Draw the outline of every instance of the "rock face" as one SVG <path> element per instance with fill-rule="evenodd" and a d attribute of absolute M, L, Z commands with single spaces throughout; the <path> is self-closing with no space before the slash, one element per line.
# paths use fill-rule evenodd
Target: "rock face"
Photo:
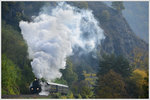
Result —
<path fill-rule="evenodd" d="M 142 49 L 146 52 L 148 52 L 148 44 L 136 36 L 134 32 L 132 31 L 124 17 L 123 18 L 122 13 L 120 13 L 117 11 L 109 7 L 103 3 L 101 2 L 88 2 L 88 7 L 93 10 L 93 13 L 97 19 L 100 23 L 100 25 L 103 29 L 105 33 L 106 38 L 105 39 L 102 43 L 100 48 L 101 53 L 106 53 L 110 54 L 113 53 L 117 55 L 123 55 L 127 57 L 131 54 L 134 48 L 138 48 Z M 103 18 L 104 15 L 103 14 L 104 11 L 106 11 L 110 14 L 109 15 L 107 19 Z"/>
<path fill-rule="evenodd" d="M 133 50 L 137 48 L 141 49 L 143 53 L 148 53 L 148 44 L 141 39 L 137 37 L 130 27 L 125 19 L 122 14 L 115 10 L 109 7 L 105 4 L 102 2 L 88 2 L 88 8 L 92 10 L 95 17 L 99 22 L 100 23 L 100 27 L 104 30 L 105 38 L 101 43 L 101 44 L 98 48 L 98 49 L 100 56 L 104 54 L 109 54 L 122 55 L 127 58 L 128 58 L 129 61 L 132 61 L 131 56 L 133 56 Z M 95 71 L 97 71 L 99 59 L 94 59 L 92 55 L 92 54 L 85 55 L 79 56 L 76 52 L 76 55 L 72 56 L 71 59 L 74 65 L 76 65 L 80 70 L 82 66 L 82 70 L 91 71 L 92 68 Z M 84 2 L 83 6 L 85 4 Z M 80 9 L 80 6 L 79 7 Z"/>

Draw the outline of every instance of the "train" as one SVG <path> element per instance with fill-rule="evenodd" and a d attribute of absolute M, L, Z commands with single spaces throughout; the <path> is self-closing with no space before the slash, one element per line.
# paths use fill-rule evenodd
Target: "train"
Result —
<path fill-rule="evenodd" d="M 46 87 L 47 88 L 46 91 L 50 93 L 49 94 L 59 93 L 63 95 L 67 95 L 68 91 L 69 91 L 69 87 L 66 85 L 55 83 L 49 83 L 45 82 L 46 84 L 45 88 Z M 29 89 L 30 89 L 31 94 L 39 94 L 42 90 L 41 82 L 43 82 L 41 80 L 36 78 L 31 84 Z"/>
<path fill-rule="evenodd" d="M 31 84 L 29 89 L 30 89 L 31 94 L 37 94 L 41 92 L 42 91 L 41 87 L 40 80 L 35 78 L 33 82 Z"/>

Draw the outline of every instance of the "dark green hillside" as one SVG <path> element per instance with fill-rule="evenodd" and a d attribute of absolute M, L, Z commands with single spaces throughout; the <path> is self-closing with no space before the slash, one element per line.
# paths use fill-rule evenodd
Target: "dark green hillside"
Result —
<path fill-rule="evenodd" d="M 31 20 L 31 16 L 36 15 L 39 13 L 40 9 L 44 3 L 45 2 L 2 2 L 2 20 L 5 20 L 7 24 L 13 25 L 13 27 L 17 28 L 19 31 L 19 21 L 22 20 L 29 20 L 27 21 Z"/>
<path fill-rule="evenodd" d="M 27 7 L 28 9 L 28 7 L 25 3 L 21 2 L 2 2 L 2 43 L 2 78 L 2 94 L 14 94 L 12 95 L 19 94 L 24 94 L 29 93 L 29 92 L 28 88 L 31 82 L 34 78 L 34 73 L 33 75 L 30 63 L 30 60 L 28 59 L 27 46 L 20 32 L 19 25 L 19 21 L 22 20 L 29 20 L 30 18 L 30 17 L 24 14 L 23 11 Z M 12 69 L 10 72 L 10 68 Z M 38 11 L 39 10 L 35 11 L 38 12 Z"/>

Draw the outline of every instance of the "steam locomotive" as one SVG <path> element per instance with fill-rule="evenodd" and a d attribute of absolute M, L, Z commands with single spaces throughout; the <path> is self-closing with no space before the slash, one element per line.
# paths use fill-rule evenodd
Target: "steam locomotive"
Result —
<path fill-rule="evenodd" d="M 30 92 L 33 94 L 37 94 L 41 92 L 41 85 L 39 79 L 36 79 L 31 83 L 30 88 Z"/>
<path fill-rule="evenodd" d="M 56 93 L 61 93 L 63 95 L 67 95 L 68 91 L 68 86 L 66 85 L 54 83 L 47 83 L 46 81 L 46 86 L 44 87 L 48 88 L 45 90 L 49 92 L 49 94 Z M 38 94 L 42 91 L 42 87 L 40 83 L 42 81 L 38 79 L 36 79 L 31 83 L 30 88 L 30 90 L 31 94 Z"/>

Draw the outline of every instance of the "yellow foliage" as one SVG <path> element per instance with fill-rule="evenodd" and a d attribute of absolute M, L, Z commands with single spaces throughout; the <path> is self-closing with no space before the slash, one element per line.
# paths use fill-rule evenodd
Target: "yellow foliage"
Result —
<path fill-rule="evenodd" d="M 90 77 L 91 76 L 96 77 L 96 74 L 90 73 L 86 73 L 86 71 L 83 71 L 83 75 L 86 77 Z"/>
<path fill-rule="evenodd" d="M 96 77 L 96 74 L 92 74 L 92 76 Z"/>
<path fill-rule="evenodd" d="M 132 65 L 133 65 L 137 68 L 146 69 L 147 71 L 148 65 L 148 53 L 143 51 L 143 49 L 139 48 L 135 48 L 133 51 L 133 56 L 135 56 L 131 59 L 133 60 Z M 143 58 L 144 58 L 144 59 L 143 60 Z"/>
<path fill-rule="evenodd" d="M 90 81 L 94 80 L 91 78 L 85 78 L 85 80 Z"/>
<path fill-rule="evenodd" d="M 62 96 L 59 98 L 63 99 L 67 99 L 67 97 L 66 96 Z"/>
<path fill-rule="evenodd" d="M 141 78 L 147 77 L 147 75 L 145 71 L 143 70 L 137 69 L 132 72 L 135 73 L 142 75 L 141 76 L 143 77 Z"/>
<path fill-rule="evenodd" d="M 135 71 L 134 69 L 131 79 L 136 81 L 137 85 L 138 86 L 142 88 L 142 84 L 143 85 L 146 84 L 144 85 L 148 84 L 145 80 L 144 78 L 147 78 L 148 76 L 146 72 L 144 70 L 136 69 Z"/>
<path fill-rule="evenodd" d="M 71 99 L 75 98 L 74 97 L 73 93 L 70 93 L 67 98 Z"/>

